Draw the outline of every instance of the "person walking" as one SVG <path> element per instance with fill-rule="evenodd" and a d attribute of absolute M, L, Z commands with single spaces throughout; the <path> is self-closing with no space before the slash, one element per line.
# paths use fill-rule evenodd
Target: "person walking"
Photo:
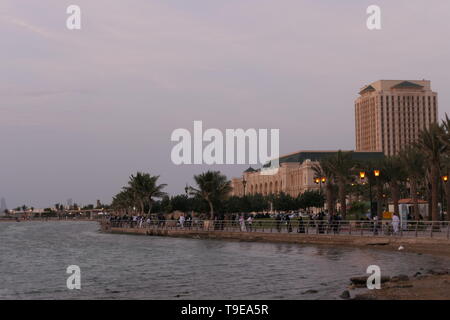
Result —
<path fill-rule="evenodd" d="M 287 231 L 288 233 L 292 232 L 292 228 L 291 221 L 289 214 L 287 214 L 285 220 L 286 218 Z"/>
<path fill-rule="evenodd" d="M 246 231 L 245 220 L 242 214 L 239 219 L 239 221 L 240 227 L 242 232 L 245 232 Z"/>
<path fill-rule="evenodd" d="M 252 232 L 250 231 L 252 231 L 252 227 L 253 219 L 251 215 L 250 215 L 247 220 L 248 231 Z"/>
<path fill-rule="evenodd" d="M 189 214 L 188 213 L 186 220 L 186 225 L 188 229 L 190 229 L 192 225 L 192 216 Z"/>
<path fill-rule="evenodd" d="M 317 219 L 317 226 L 318 232 L 319 234 L 323 234 L 324 232 L 323 228 L 324 212 L 322 211 L 320 212 L 319 213 Z"/>
<path fill-rule="evenodd" d="M 393 217 L 392 218 L 392 224 L 394 235 L 397 235 L 399 231 L 399 228 L 400 220 L 397 214 L 394 213 Z"/>
<path fill-rule="evenodd" d="M 300 233 L 305 233 L 305 227 L 304 222 L 302 216 L 299 216 L 298 221 L 298 227 L 297 232 Z"/>
<path fill-rule="evenodd" d="M 378 227 L 379 229 L 378 222 L 378 217 L 376 214 L 373 218 L 373 231 L 374 235 L 378 235 Z"/>
<path fill-rule="evenodd" d="M 185 218 L 183 214 L 179 217 L 179 223 L 182 230 L 184 227 Z"/>
<path fill-rule="evenodd" d="M 281 219 L 281 215 L 278 213 L 276 216 L 275 220 L 276 226 L 277 231 L 280 232 L 281 232 L 281 223 L 282 223 Z"/>
<path fill-rule="evenodd" d="M 326 229 L 326 234 L 331 233 L 332 230 L 334 230 L 334 226 L 335 218 L 334 216 L 330 214 L 328 217 L 328 225 Z"/>

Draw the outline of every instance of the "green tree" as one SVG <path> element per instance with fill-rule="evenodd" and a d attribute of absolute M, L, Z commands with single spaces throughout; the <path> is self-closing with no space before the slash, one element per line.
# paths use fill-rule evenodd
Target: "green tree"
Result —
<path fill-rule="evenodd" d="M 307 209 L 310 208 L 314 207 L 315 208 L 319 208 L 323 207 L 325 199 L 324 198 L 323 194 L 318 191 L 314 190 L 308 190 L 303 193 L 297 197 L 297 208 Z"/>
<path fill-rule="evenodd" d="M 413 206 L 414 216 L 416 220 L 419 220 L 420 215 L 418 201 L 418 188 L 420 181 L 424 179 L 425 173 L 425 158 L 422 152 L 414 146 L 409 146 L 400 152 L 400 160 L 402 164 L 406 174 L 410 188 L 410 195 L 413 202 Z"/>
<path fill-rule="evenodd" d="M 341 208 L 341 212 L 344 219 L 345 219 L 347 211 L 346 199 L 347 197 L 347 185 L 352 181 L 354 174 L 354 168 L 355 164 L 352 158 L 352 152 L 342 152 L 340 149 L 336 154 L 330 157 L 327 161 L 331 171 L 334 179 L 338 187 L 339 201 Z"/>
<path fill-rule="evenodd" d="M 383 175 L 383 177 L 388 184 L 390 189 L 394 208 L 394 213 L 399 214 L 399 203 L 400 189 L 400 185 L 405 179 L 405 173 L 403 165 L 399 157 L 395 156 L 390 156 L 392 157 L 387 157 L 381 162 L 382 166 L 381 167 L 381 171 L 380 175 Z"/>
<path fill-rule="evenodd" d="M 447 218 L 450 222 L 450 181 L 448 181 L 449 176 L 450 172 L 450 120 L 447 114 L 445 114 L 445 118 L 442 123 L 444 131 L 440 138 L 446 147 L 446 153 L 442 155 L 442 171 L 441 171 L 443 175 L 447 176 L 447 180 L 444 182 L 442 187 L 444 188 L 446 195 Z"/>
<path fill-rule="evenodd" d="M 171 206 L 174 211 L 179 211 L 186 212 L 190 210 L 190 205 L 188 196 L 183 194 L 184 195 L 178 195 L 171 197 L 170 202 L 171 202 Z"/>
<path fill-rule="evenodd" d="M 334 177 L 333 167 L 331 162 L 329 158 L 324 158 L 320 159 L 318 163 L 313 164 L 312 168 L 315 174 L 315 178 L 320 178 L 318 179 L 324 178 L 326 179 L 325 186 L 325 196 L 327 205 L 327 209 L 330 215 L 335 215 L 335 195 L 333 182 L 335 175 Z"/>
<path fill-rule="evenodd" d="M 273 205 L 273 209 L 281 211 L 286 211 L 298 209 L 298 207 L 296 207 L 296 202 L 294 198 L 288 194 L 281 192 L 281 193 L 274 195 L 273 195 L 272 199 Z"/>
<path fill-rule="evenodd" d="M 438 202 L 440 169 L 442 156 L 448 149 L 447 145 L 443 143 L 442 137 L 445 137 L 445 132 L 442 126 L 435 124 L 431 124 L 428 129 L 425 129 L 420 132 L 418 140 L 416 144 L 417 148 L 422 152 L 425 158 L 425 163 L 429 171 L 429 179 L 431 187 L 431 216 L 432 220 L 439 221 Z"/>
<path fill-rule="evenodd" d="M 134 195 L 131 189 L 127 188 L 123 188 L 123 190 L 114 196 L 111 205 L 115 210 L 121 210 L 125 213 L 128 213 L 128 210 L 134 206 L 135 202 Z"/>
<path fill-rule="evenodd" d="M 227 178 L 218 171 L 208 171 L 198 175 L 194 175 L 194 179 L 197 186 L 195 187 L 189 186 L 189 194 L 200 198 L 204 200 L 208 203 L 209 209 L 210 219 L 214 219 L 215 212 L 214 211 L 214 204 L 215 202 L 223 200 L 227 198 L 232 190 L 231 183 Z"/>
<path fill-rule="evenodd" d="M 137 172 L 136 175 L 131 175 L 127 187 L 133 195 L 135 200 L 139 206 L 141 214 L 144 214 L 146 205 L 148 206 L 148 210 L 147 214 L 151 213 L 152 208 L 155 198 L 161 198 L 167 195 L 162 190 L 168 185 L 164 184 L 157 184 L 157 180 L 159 179 L 159 176 L 152 176 L 147 173 Z"/>

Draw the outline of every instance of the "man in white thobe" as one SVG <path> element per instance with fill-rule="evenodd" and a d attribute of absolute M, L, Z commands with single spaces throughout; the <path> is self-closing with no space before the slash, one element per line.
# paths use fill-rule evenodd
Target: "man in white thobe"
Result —
<path fill-rule="evenodd" d="M 394 214 L 392 218 L 392 225 L 394 233 L 394 234 L 398 234 L 400 221 L 399 217 L 395 214 Z"/>

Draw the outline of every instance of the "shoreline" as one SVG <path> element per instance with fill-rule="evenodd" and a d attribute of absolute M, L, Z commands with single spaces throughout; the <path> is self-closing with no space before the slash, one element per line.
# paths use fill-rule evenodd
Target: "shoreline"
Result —
<path fill-rule="evenodd" d="M 412 253 L 420 255 L 424 254 L 436 256 L 445 259 L 450 259 L 450 241 L 442 239 L 386 237 L 381 236 L 373 237 L 366 236 L 330 235 L 296 234 L 287 234 L 252 232 L 203 231 L 199 230 L 164 230 L 139 228 L 106 228 L 102 225 L 101 231 L 107 233 L 152 236 L 160 236 L 197 239 L 207 239 L 256 242 L 305 244 L 314 245 L 340 246 L 380 250 L 399 251 L 400 245 L 404 248 L 402 252 Z M 349 278 L 349 286 L 344 289 L 340 299 L 347 300 L 440 300 L 450 300 L 450 269 L 437 271 L 431 270 L 417 270 L 416 275 L 392 275 L 387 282 L 383 282 L 380 290 L 369 290 L 364 287 L 356 290 Z"/>
<path fill-rule="evenodd" d="M 448 270 L 444 270 L 442 271 L 430 271 L 426 274 L 420 274 L 409 277 L 404 275 L 391 278 L 391 280 L 382 284 L 381 289 L 377 290 L 372 290 L 366 289 L 365 292 L 356 295 L 350 300 L 450 300 L 450 275 Z"/>
<path fill-rule="evenodd" d="M 427 254 L 446 258 L 450 258 L 450 241 L 445 239 L 429 238 L 394 237 L 380 236 L 372 237 L 368 236 L 348 235 L 307 234 L 289 233 L 238 232 L 228 231 L 179 230 L 136 228 L 106 228 L 102 226 L 101 231 L 106 233 L 156 236 L 177 237 L 199 239 L 209 239 L 260 242 L 279 243 L 279 242 L 286 243 L 341 246 L 376 249 L 381 250 L 398 251 L 399 247 L 403 247 L 402 252 L 407 252 L 419 254 Z"/>

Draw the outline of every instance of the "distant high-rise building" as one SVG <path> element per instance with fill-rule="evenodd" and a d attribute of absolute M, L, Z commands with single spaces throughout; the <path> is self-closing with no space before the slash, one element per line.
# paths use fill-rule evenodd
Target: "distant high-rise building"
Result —
<path fill-rule="evenodd" d="M 5 198 L 2 197 L 0 201 L 0 215 L 4 215 L 6 210 L 7 210 L 7 207 Z"/>
<path fill-rule="evenodd" d="M 430 81 L 426 80 L 380 80 L 363 87 L 359 93 L 360 95 L 355 102 L 356 151 L 380 151 L 387 155 L 395 155 L 404 147 L 417 139 L 420 131 L 433 123 L 437 122 L 438 108 L 437 93 L 432 91 Z"/>

